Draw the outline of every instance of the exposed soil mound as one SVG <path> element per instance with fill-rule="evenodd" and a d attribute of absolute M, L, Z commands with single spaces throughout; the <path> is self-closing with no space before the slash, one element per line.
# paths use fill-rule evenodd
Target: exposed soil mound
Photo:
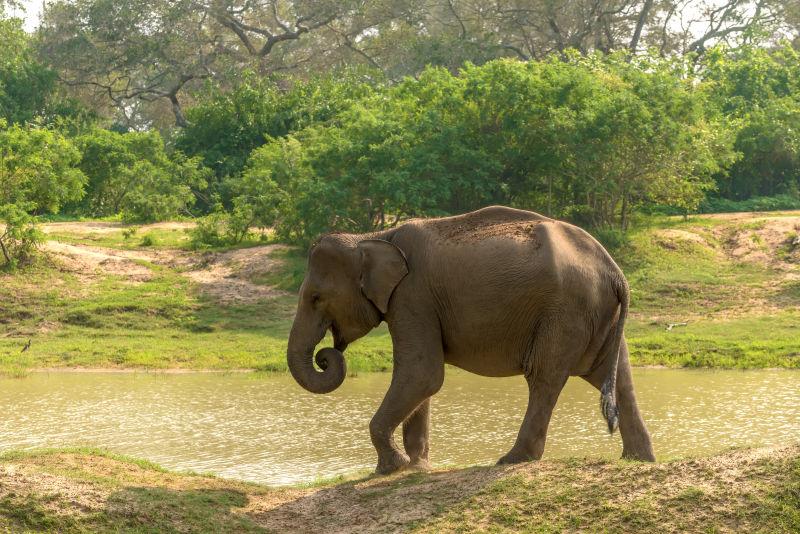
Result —
<path fill-rule="evenodd" d="M 742 224 L 724 226 L 714 229 L 714 233 L 720 240 L 726 252 L 732 259 L 745 262 L 766 264 L 781 270 L 795 270 L 800 259 L 800 217 L 767 217 L 763 218 L 755 218 L 750 222 Z"/>
<path fill-rule="evenodd" d="M 111 249 L 68 244 L 55 241 L 47 241 L 44 246 L 45 250 L 55 255 L 64 269 L 75 274 L 84 281 L 90 281 L 102 275 L 110 275 L 121 276 L 133 283 L 145 281 L 152 277 L 152 270 L 135 260 L 153 262 L 154 258 L 149 254 Z"/>
<path fill-rule="evenodd" d="M 279 267 L 279 260 L 272 257 L 272 253 L 287 248 L 281 245 L 269 245 L 218 253 L 206 253 L 183 273 L 199 285 L 202 292 L 223 303 L 252 302 L 287 294 L 269 286 L 254 283 L 261 277 Z"/>
<path fill-rule="evenodd" d="M 73 273 L 86 283 L 90 283 L 104 276 L 118 276 L 130 283 L 139 283 L 151 279 L 155 274 L 147 263 L 174 269 L 197 284 L 201 292 L 225 304 L 234 304 L 238 302 L 252 302 L 284 295 L 283 291 L 257 283 L 264 275 L 279 267 L 280 260 L 271 257 L 272 252 L 286 248 L 280 245 L 262 246 L 218 253 L 212 252 L 192 253 L 184 251 L 165 249 L 124 250 L 62 243 L 57 241 L 47 241 L 44 247 L 66 271 Z"/>

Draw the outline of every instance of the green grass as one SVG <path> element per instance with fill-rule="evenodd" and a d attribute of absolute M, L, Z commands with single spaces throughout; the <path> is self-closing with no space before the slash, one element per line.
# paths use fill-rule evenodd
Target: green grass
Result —
<path fill-rule="evenodd" d="M 184 228 L 158 228 L 152 229 L 135 225 L 131 225 L 110 231 L 86 233 L 77 233 L 66 231 L 52 231 L 47 234 L 48 238 L 75 245 L 85 245 L 130 250 L 146 247 L 157 248 L 169 248 L 188 249 L 190 245 L 190 235 L 188 230 Z"/>
<path fill-rule="evenodd" d="M 137 284 L 118 276 L 101 276 L 89 280 L 43 261 L 15 273 L 0 273 L 0 374 L 24 377 L 33 367 L 73 367 L 164 369 L 248 369 L 272 372 L 286 372 L 285 349 L 296 301 L 294 295 L 302 281 L 306 260 L 303 250 L 277 248 L 271 256 L 281 266 L 251 280 L 287 291 L 287 295 L 256 303 L 223 305 L 204 295 L 179 270 L 138 261 L 153 274 L 149 280 Z M 684 221 L 679 218 L 652 219 L 649 225 L 630 233 L 612 252 L 626 271 L 632 290 L 631 314 L 626 331 L 634 364 L 691 367 L 758 368 L 771 367 L 800 368 L 800 281 L 785 277 L 785 269 L 797 268 L 790 232 L 773 254 L 785 264 L 782 272 L 772 263 L 734 261 L 725 251 L 736 232 L 758 236 L 765 222 L 699 217 Z M 153 248 L 185 248 L 188 238 L 183 229 L 121 228 L 105 234 L 67 233 L 58 237 L 79 244 L 93 244 L 116 248 L 139 248 L 142 235 L 153 235 Z M 391 369 L 391 339 L 383 326 L 347 349 L 347 362 L 350 373 Z M 769 246 L 751 238 L 754 248 Z M 690 232 L 692 239 L 682 237 L 675 232 Z M 30 350 L 20 352 L 30 338 Z"/>
<path fill-rule="evenodd" d="M 0 454 L 0 530 L 19 532 L 314 532 L 347 530 L 357 532 L 409 531 L 418 532 L 553 532 L 573 531 L 612 532 L 796 532 L 800 527 L 800 449 L 797 445 L 767 450 L 737 450 L 710 457 L 651 464 L 621 461 L 570 459 L 535 462 L 514 467 L 474 467 L 426 473 L 402 473 L 388 477 L 336 478 L 289 488 L 273 488 L 203 475 L 169 472 L 152 463 L 93 449 L 58 449 Z"/>

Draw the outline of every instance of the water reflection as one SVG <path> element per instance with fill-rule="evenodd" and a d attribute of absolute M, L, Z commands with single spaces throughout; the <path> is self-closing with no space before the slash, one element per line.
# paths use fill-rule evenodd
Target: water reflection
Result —
<path fill-rule="evenodd" d="M 243 374 L 160 374 L 52 373 L 36 374 L 26 379 L 0 379 L 0 449 L 76 445 L 104 446 L 120 453 L 150 459 L 169 468 L 211 472 L 222 476 L 275 484 L 295 483 L 373 467 L 375 457 L 366 427 L 388 386 L 390 374 L 369 374 L 350 378 L 333 394 L 321 396 L 303 392 L 288 375 L 261 377 Z M 636 392 L 660 459 L 713 452 L 733 446 L 777 445 L 800 440 L 800 373 L 789 371 L 705 371 L 641 369 L 635 371 Z M 438 465 L 492 463 L 512 446 L 525 408 L 527 390 L 523 378 L 484 378 L 450 369 L 443 390 L 433 399 L 431 460 Z M 614 457 L 621 453 L 620 435 L 608 436 L 598 406 L 598 393 L 582 380 L 571 379 L 561 396 L 552 420 L 545 454 L 547 458 L 574 455 Z"/>

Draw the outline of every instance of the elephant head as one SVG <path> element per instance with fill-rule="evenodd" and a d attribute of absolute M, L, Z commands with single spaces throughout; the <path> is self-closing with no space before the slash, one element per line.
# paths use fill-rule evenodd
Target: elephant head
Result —
<path fill-rule="evenodd" d="M 396 287 L 408 272 L 406 258 L 403 252 L 392 243 L 379 239 L 364 239 L 359 236 L 343 234 L 326 235 L 310 251 L 306 275 L 301 287 L 296 314 L 289 338 L 287 354 L 288 366 L 295 380 L 305 389 L 314 393 L 327 393 L 336 389 L 344 380 L 346 369 L 343 352 L 350 343 L 363 336 L 379 324 L 388 310 L 390 299 Z M 323 348 L 314 355 L 314 350 L 330 329 L 335 343 L 333 348 Z M 314 368 L 312 356 L 320 371 Z"/>

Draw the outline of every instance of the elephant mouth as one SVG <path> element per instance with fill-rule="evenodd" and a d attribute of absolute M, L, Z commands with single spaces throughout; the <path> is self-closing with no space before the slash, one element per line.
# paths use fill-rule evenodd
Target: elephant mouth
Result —
<path fill-rule="evenodd" d="M 334 321 L 332 321 L 330 328 L 334 341 L 334 348 L 342 353 L 347 349 L 348 343 L 343 337 L 340 330 Z"/>

